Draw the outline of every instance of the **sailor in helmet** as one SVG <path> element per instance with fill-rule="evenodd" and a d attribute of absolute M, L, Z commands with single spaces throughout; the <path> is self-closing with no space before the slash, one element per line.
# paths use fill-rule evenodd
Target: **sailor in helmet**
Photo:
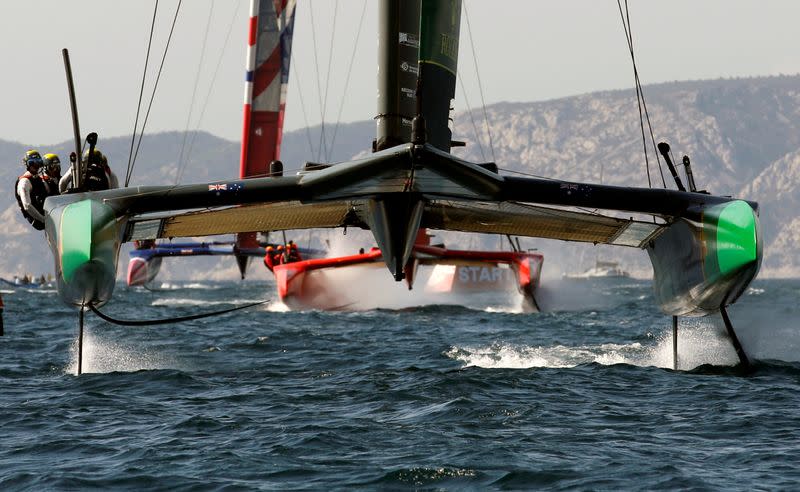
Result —
<path fill-rule="evenodd" d="M 85 167 L 85 175 L 80 191 L 99 191 L 118 187 L 118 180 L 115 174 L 111 170 L 108 164 L 107 158 L 96 148 L 90 153 L 89 149 L 84 153 L 82 161 Z M 71 167 L 59 182 L 59 192 L 64 193 L 73 182 L 72 171 Z"/>
<path fill-rule="evenodd" d="M 288 263 L 292 262 L 301 261 L 302 259 L 299 252 L 298 246 L 291 240 L 287 243 L 286 250 L 286 262 Z"/>
<path fill-rule="evenodd" d="M 271 271 L 273 271 L 275 256 L 275 250 L 272 245 L 268 245 L 265 250 L 265 255 L 263 261 L 265 266 Z"/>
<path fill-rule="evenodd" d="M 23 157 L 22 162 L 26 169 L 25 173 L 19 176 L 15 185 L 15 195 L 19 206 L 24 217 L 32 224 L 35 229 L 40 230 L 44 230 L 44 202 L 48 195 L 48 187 L 40 174 L 44 164 L 40 154 L 35 150 L 28 150 Z"/>
<path fill-rule="evenodd" d="M 61 168 L 59 156 L 53 153 L 44 154 L 43 161 L 44 162 L 43 179 L 48 187 L 48 195 L 50 196 L 59 194 L 59 182 L 61 178 Z"/>
<path fill-rule="evenodd" d="M 285 250 L 284 245 L 280 244 L 279 244 L 276 249 L 274 258 L 276 259 L 278 264 L 284 264 L 286 259 L 285 254 Z"/>

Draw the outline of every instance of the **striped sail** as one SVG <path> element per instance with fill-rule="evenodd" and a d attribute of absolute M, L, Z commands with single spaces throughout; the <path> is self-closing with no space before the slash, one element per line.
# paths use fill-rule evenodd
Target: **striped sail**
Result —
<path fill-rule="evenodd" d="M 288 82 L 296 0 L 251 0 L 244 107 L 244 119 L 240 166 L 240 178 L 267 175 L 270 161 L 279 159 L 283 124 L 286 93 Z"/>

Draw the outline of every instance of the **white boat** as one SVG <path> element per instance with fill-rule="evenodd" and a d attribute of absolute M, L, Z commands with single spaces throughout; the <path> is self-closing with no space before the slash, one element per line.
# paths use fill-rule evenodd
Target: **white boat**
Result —
<path fill-rule="evenodd" d="M 611 261 L 597 260 L 595 266 L 581 273 L 564 273 L 562 278 L 573 279 L 583 279 L 606 278 L 627 278 L 631 275 L 620 267 L 618 262 Z"/>

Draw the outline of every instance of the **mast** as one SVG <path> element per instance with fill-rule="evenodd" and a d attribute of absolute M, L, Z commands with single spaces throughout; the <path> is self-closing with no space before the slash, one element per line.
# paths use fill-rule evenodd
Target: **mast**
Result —
<path fill-rule="evenodd" d="M 76 100 L 73 80 L 70 59 L 68 49 L 64 48 L 62 54 L 64 62 L 69 94 L 71 111 L 72 116 L 75 148 L 75 160 L 71 160 L 71 171 L 73 178 L 73 189 L 79 189 L 82 185 L 82 179 L 83 175 L 81 167 L 81 140 Z"/>

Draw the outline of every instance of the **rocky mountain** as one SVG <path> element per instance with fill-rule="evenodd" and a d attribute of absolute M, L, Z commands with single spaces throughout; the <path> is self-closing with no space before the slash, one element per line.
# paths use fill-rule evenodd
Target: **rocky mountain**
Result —
<path fill-rule="evenodd" d="M 779 77 L 676 82 L 645 87 L 647 107 L 656 142 L 668 141 L 678 162 L 684 154 L 690 156 L 698 187 L 719 194 L 746 197 L 760 202 L 765 242 L 765 256 L 761 276 L 800 276 L 800 213 L 800 75 Z M 531 103 L 499 103 L 486 107 L 486 121 L 482 110 L 462 111 L 454 114 L 454 139 L 466 141 L 467 145 L 453 152 L 472 161 L 496 161 L 501 170 L 555 178 L 647 187 L 649 171 L 651 185 L 674 187 L 665 168 L 664 181 L 651 143 L 645 160 L 638 110 L 634 90 L 620 90 Z M 182 147 L 189 160 L 180 182 L 186 183 L 229 178 L 238 173 L 239 144 L 203 132 L 196 135 L 171 132 L 145 136 L 131 184 L 172 184 L 180 172 L 177 164 Z M 38 273 L 52 271 L 52 262 L 42 234 L 31 229 L 21 216 L 12 194 L 16 176 L 23 171 L 19 160 L 27 147 L 60 154 L 65 162 L 70 142 L 38 146 L 0 140 L 0 159 L 6 163 L 0 170 L 0 219 L 3 225 L 0 262 L 0 275 L 5 277 L 22 272 Z M 337 136 L 327 159 L 320 151 L 320 127 L 290 132 L 284 136 L 282 157 L 287 171 L 299 169 L 304 161 L 340 161 L 368 151 L 376 128 L 373 120 L 325 128 L 328 141 Z M 598 257 L 620 259 L 629 269 L 642 276 L 650 275 L 649 262 L 642 251 L 529 239 L 523 239 L 523 247 L 541 249 L 545 255 L 545 275 L 560 276 L 562 272 L 587 268 Z M 231 259 L 182 260 L 166 267 L 161 278 L 235 278 L 235 267 Z M 107 154 L 117 174 L 123 179 L 131 145 L 129 137 L 102 138 L 99 147 Z M 497 237 L 471 237 L 450 233 L 441 235 L 450 245 L 498 247 Z M 122 252 L 120 271 L 124 270 L 128 253 Z"/>

